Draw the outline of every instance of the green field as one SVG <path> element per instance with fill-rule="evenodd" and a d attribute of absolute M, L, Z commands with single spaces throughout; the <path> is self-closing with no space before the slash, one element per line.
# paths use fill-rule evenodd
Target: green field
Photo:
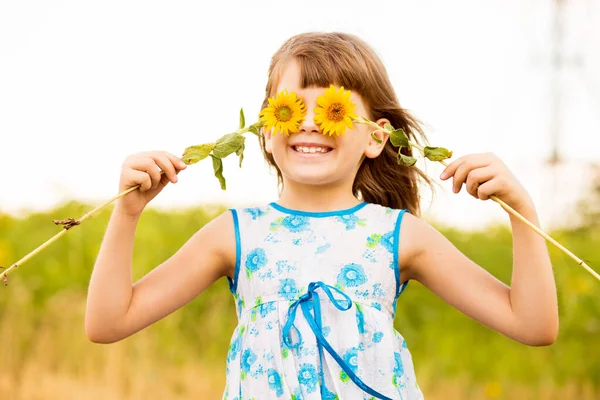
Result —
<path fill-rule="evenodd" d="M 118 343 L 103 346 L 89 342 L 85 335 L 83 321 L 87 286 L 110 213 L 106 210 L 67 234 L 9 276 L 9 287 L 0 287 L 0 399 L 207 399 L 220 398 L 224 386 L 225 360 L 229 339 L 236 322 L 233 300 L 224 278 L 183 308 L 144 330 Z M 404 335 L 412 352 L 419 380 L 427 399 L 600 399 L 600 283 L 564 254 L 550 247 L 559 292 L 560 332 L 557 342 L 549 347 L 527 347 L 497 334 L 453 309 L 419 284 L 412 282 L 399 300 L 396 327 Z M 145 211 L 141 218 L 136 238 L 133 271 L 135 281 L 172 255 L 193 233 L 225 209 L 204 207 L 175 212 Z M 0 266 L 9 266 L 59 231 L 51 219 L 78 218 L 93 206 L 76 203 L 70 203 L 46 213 L 32 213 L 20 219 L 0 213 Z M 505 227 L 498 227 L 484 232 L 468 232 L 439 228 L 466 255 L 506 283 L 510 281 L 512 252 L 510 231 Z M 600 266 L 600 229 L 587 228 L 568 232 L 552 232 L 553 237 L 598 270 Z"/>

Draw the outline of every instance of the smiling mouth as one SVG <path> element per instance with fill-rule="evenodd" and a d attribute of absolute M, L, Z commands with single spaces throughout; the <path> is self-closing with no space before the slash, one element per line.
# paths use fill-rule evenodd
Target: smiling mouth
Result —
<path fill-rule="evenodd" d="M 293 145 L 295 146 L 291 146 L 294 151 L 303 154 L 325 154 L 331 152 L 333 149 L 329 147 L 325 146 L 311 146 Z"/>

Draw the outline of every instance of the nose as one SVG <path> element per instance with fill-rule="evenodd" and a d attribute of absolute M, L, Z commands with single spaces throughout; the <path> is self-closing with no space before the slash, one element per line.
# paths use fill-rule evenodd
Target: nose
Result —
<path fill-rule="evenodd" d="M 314 107 L 307 107 L 307 112 L 305 117 L 302 123 L 299 127 L 299 133 L 320 133 L 320 128 L 315 122 Z"/>

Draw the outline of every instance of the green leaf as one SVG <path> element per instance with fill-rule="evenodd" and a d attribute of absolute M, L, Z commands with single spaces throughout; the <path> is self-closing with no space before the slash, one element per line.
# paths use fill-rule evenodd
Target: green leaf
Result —
<path fill-rule="evenodd" d="M 395 147 L 399 147 L 400 148 L 405 147 L 410 149 L 410 145 L 409 142 L 408 137 L 404 131 L 402 128 L 394 130 L 389 134 L 390 140 Z"/>
<path fill-rule="evenodd" d="M 452 157 L 452 151 L 442 147 L 434 147 L 426 146 L 424 149 L 424 156 L 432 161 L 441 161 Z"/>
<path fill-rule="evenodd" d="M 219 158 L 212 155 L 211 155 L 213 163 L 213 167 L 215 176 L 217 177 L 220 183 L 220 186 L 222 190 L 226 190 L 226 181 L 223 175 L 223 167 L 222 160 Z"/>
<path fill-rule="evenodd" d="M 236 155 L 240 156 L 239 157 L 239 167 L 241 168 L 244 155 L 243 153 L 245 149 L 245 141 L 243 141 L 241 146 L 236 151 Z M 245 137 L 244 138 L 245 140 Z"/>
<path fill-rule="evenodd" d="M 248 131 L 260 137 L 260 133 L 259 128 L 255 125 L 251 125 L 250 127 L 249 125 Z"/>
<path fill-rule="evenodd" d="M 389 131 L 391 132 L 395 130 L 395 129 L 391 124 L 387 123 L 385 123 L 384 128 Z"/>
<path fill-rule="evenodd" d="M 212 153 L 218 158 L 224 158 L 231 154 L 235 152 L 243 145 L 245 140 L 244 136 L 238 133 L 232 133 L 223 136 L 217 141 Z"/>
<path fill-rule="evenodd" d="M 245 127 L 245 119 L 242 107 L 240 110 L 239 127 L 239 129 L 241 129 Z"/>
<path fill-rule="evenodd" d="M 374 140 L 378 143 L 380 143 L 380 145 L 383 141 L 376 136 L 375 132 L 372 132 L 371 135 L 373 139 Z"/>
<path fill-rule="evenodd" d="M 398 165 L 413 166 L 417 161 L 417 159 L 413 157 L 404 155 L 405 154 L 399 153 L 398 154 L 397 161 Z"/>
<path fill-rule="evenodd" d="M 215 147 L 216 143 L 205 143 L 207 144 L 196 145 L 188 147 L 184 150 L 182 157 L 183 162 L 188 165 L 196 163 L 205 158 L 206 158 Z"/>

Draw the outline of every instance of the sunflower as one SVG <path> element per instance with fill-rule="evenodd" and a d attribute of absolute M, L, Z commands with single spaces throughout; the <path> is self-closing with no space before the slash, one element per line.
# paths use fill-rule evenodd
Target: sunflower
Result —
<path fill-rule="evenodd" d="M 260 113 L 260 121 L 263 123 L 266 130 L 273 129 L 273 135 L 281 132 L 288 136 L 290 132 L 293 133 L 297 132 L 305 117 L 306 113 L 306 108 L 302 100 L 297 98 L 295 92 L 288 93 L 287 89 L 277 94 L 275 98 L 268 98 L 269 106 L 264 108 Z"/>
<path fill-rule="evenodd" d="M 346 128 L 353 129 L 352 120 L 358 117 L 355 113 L 355 104 L 350 100 L 351 92 L 342 86 L 337 90 L 332 84 L 323 94 L 317 98 L 318 107 L 315 108 L 315 120 L 316 124 L 320 125 L 324 135 L 335 135 L 345 134 Z"/>

